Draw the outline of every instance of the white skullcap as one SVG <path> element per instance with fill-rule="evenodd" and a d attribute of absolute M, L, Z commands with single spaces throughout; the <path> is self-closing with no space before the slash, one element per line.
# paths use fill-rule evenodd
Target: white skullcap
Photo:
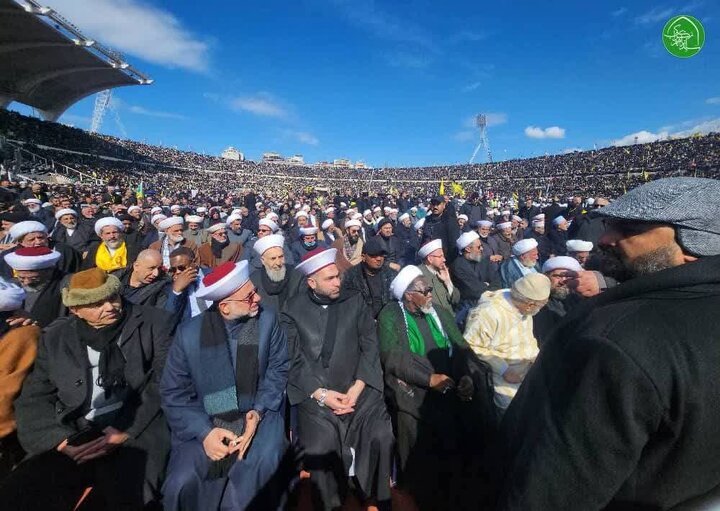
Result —
<path fill-rule="evenodd" d="M 59 221 L 61 217 L 68 214 L 72 215 L 76 217 L 78 216 L 78 214 L 75 210 L 68 208 L 63 208 L 65 209 L 61 209 L 55 213 L 55 219 Z"/>
<path fill-rule="evenodd" d="M 40 200 L 35 198 L 29 198 L 24 201 L 25 206 L 26 205 L 31 203 L 34 204 L 41 205 L 44 203 Z"/>
<path fill-rule="evenodd" d="M 586 200 L 586 204 L 589 205 L 594 205 L 595 201 L 595 199 L 593 198 L 587 198 Z"/>
<path fill-rule="evenodd" d="M 553 218 L 552 224 L 555 226 L 557 226 L 563 223 L 568 221 L 562 216 L 559 216 L 554 219 Z"/>
<path fill-rule="evenodd" d="M 414 206 L 410 208 L 410 211 L 415 212 L 417 212 L 418 208 L 415 206 Z"/>
<path fill-rule="evenodd" d="M 542 265 L 542 273 L 548 273 L 558 269 L 564 269 L 579 272 L 584 270 L 575 258 L 567 256 L 557 256 L 549 259 Z"/>
<path fill-rule="evenodd" d="M 340 207 L 343 208 L 347 207 L 347 204 L 344 202 L 340 202 Z"/>
<path fill-rule="evenodd" d="M 170 209 L 171 211 L 176 210 L 182 209 L 181 208 L 181 206 L 176 204 L 175 205 L 171 205 Z"/>
<path fill-rule="evenodd" d="M 96 235 L 100 236 L 103 228 L 105 227 L 112 226 L 116 227 L 122 232 L 124 232 L 124 226 L 122 222 L 118 219 L 114 217 L 105 217 L 96 221 L 94 228 Z"/>
<path fill-rule="evenodd" d="M 195 209 L 198 214 L 202 213 L 206 213 L 207 212 L 207 208 L 202 206 Z"/>
<path fill-rule="evenodd" d="M 270 219 L 274 219 L 277 223 L 278 218 L 279 220 L 279 216 L 278 214 L 274 212 L 271 212 L 267 214 L 266 218 Z"/>
<path fill-rule="evenodd" d="M 161 220 L 165 220 L 167 217 L 166 215 L 162 214 L 156 214 L 151 217 L 151 224 L 155 225 L 156 222 Z"/>
<path fill-rule="evenodd" d="M 184 223 L 183 218 L 174 216 L 165 219 L 161 221 L 158 225 L 158 230 L 164 232 L 169 228 L 175 225 L 183 225 Z"/>
<path fill-rule="evenodd" d="M 385 206 L 383 209 L 383 210 L 386 214 L 390 212 L 392 208 L 389 206 Z"/>
<path fill-rule="evenodd" d="M 414 225 L 414 229 L 417 231 L 418 231 L 424 227 L 425 221 L 425 217 L 423 217 L 423 218 L 417 221 Z"/>
<path fill-rule="evenodd" d="M 241 208 L 236 208 L 231 211 L 231 215 L 233 214 L 237 215 L 241 215 Z"/>
<path fill-rule="evenodd" d="M 541 213 L 534 216 L 533 215 L 533 220 L 544 220 L 545 218 L 545 214 L 543 213 Z"/>
<path fill-rule="evenodd" d="M 464 214 L 461 214 L 457 216 L 457 218 L 458 220 L 463 219 L 468 222 L 469 218 L 468 216 Z"/>
<path fill-rule="evenodd" d="M 409 265 L 403 268 L 392 281 L 390 285 L 390 290 L 395 299 L 399 301 L 402 300 L 404 293 L 412 282 L 418 277 L 423 275 L 421 270 L 417 266 Z"/>
<path fill-rule="evenodd" d="M 306 212 L 302 210 L 299 210 L 294 216 L 295 219 L 302 217 L 308 218 L 308 216 Z"/>
<path fill-rule="evenodd" d="M 541 273 L 530 273 L 515 281 L 512 287 L 512 290 L 524 297 L 531 300 L 539 301 L 548 300 L 550 293 L 551 283 L 548 277 Z"/>
<path fill-rule="evenodd" d="M 24 236 L 30 233 L 35 232 L 42 232 L 46 234 L 48 233 L 47 227 L 40 222 L 29 220 L 16 223 L 11 228 L 9 232 L 10 236 L 13 240 L 13 241 L 17 241 Z"/>
<path fill-rule="evenodd" d="M 523 219 L 519 216 L 518 215 L 514 215 L 513 214 L 512 219 L 518 222 L 522 222 Z"/>
<path fill-rule="evenodd" d="M 373 212 L 369 209 L 367 209 L 363 211 L 363 216 L 371 215 L 372 213 Z"/>
<path fill-rule="evenodd" d="M 335 210 L 336 209 L 332 206 L 331 206 L 326 209 L 326 213 L 334 212 Z"/>
<path fill-rule="evenodd" d="M 592 242 L 575 239 L 573 240 L 568 240 L 566 243 L 566 247 L 569 252 L 591 252 L 594 246 Z"/>
<path fill-rule="evenodd" d="M 131 205 L 127 210 L 128 215 L 131 212 L 136 210 L 141 211 L 143 209 L 136 205 Z"/>
<path fill-rule="evenodd" d="M 513 227 L 511 222 L 501 222 L 503 223 L 498 223 L 496 227 L 500 230 L 502 230 Z"/>
<path fill-rule="evenodd" d="M 351 227 L 358 227 L 358 228 L 362 227 L 361 223 L 359 220 L 353 219 L 351 220 L 347 220 L 344 225 L 346 230 L 347 229 Z"/>
<path fill-rule="evenodd" d="M 353 220 L 362 220 L 363 217 L 361 213 L 353 213 L 350 218 Z"/>
<path fill-rule="evenodd" d="M 493 223 L 491 221 L 487 220 L 481 220 L 477 222 L 477 226 L 482 227 L 492 227 L 493 225 Z"/>
<path fill-rule="evenodd" d="M 312 226 L 310 227 L 301 228 L 300 227 L 299 232 L 301 236 L 310 235 L 316 235 L 318 231 L 317 227 Z"/>
<path fill-rule="evenodd" d="M 221 301 L 231 295 L 245 284 L 249 279 L 249 268 L 248 261 L 244 260 L 239 262 L 235 263 L 229 261 L 217 267 L 210 273 L 203 278 L 196 295 L 199 298 L 216 302 Z"/>
<path fill-rule="evenodd" d="M 464 233 L 457 239 L 456 243 L 457 249 L 461 252 L 476 240 L 480 238 L 477 232 L 473 231 L 468 232 Z"/>
<path fill-rule="evenodd" d="M 509 216 L 511 213 L 511 211 L 507 210 L 503 210 L 501 214 L 504 216 L 507 215 Z"/>
<path fill-rule="evenodd" d="M 4 256 L 6 263 L 14 270 L 40 270 L 54 267 L 61 257 L 60 253 L 47 247 L 22 247 L 14 251 L 9 253 Z"/>
<path fill-rule="evenodd" d="M 535 226 L 543 226 L 545 225 L 545 221 L 541 219 L 537 219 L 532 221 L 532 225 Z"/>
<path fill-rule="evenodd" d="M 163 209 L 160 207 L 156 206 L 151 209 L 151 215 L 156 215 L 154 214 L 162 213 Z"/>
<path fill-rule="evenodd" d="M 375 212 L 383 211 L 382 210 L 379 206 L 375 206 L 377 207 L 374 207 L 372 211 Z"/>
<path fill-rule="evenodd" d="M 439 249 L 442 250 L 442 240 L 438 239 L 433 240 L 429 241 L 424 244 L 420 247 L 418 251 L 418 255 L 420 259 L 424 259 L 433 252 Z"/>
<path fill-rule="evenodd" d="M 242 220 L 242 216 L 238 214 L 234 213 L 227 217 L 225 222 L 228 225 L 237 220 Z"/>
<path fill-rule="evenodd" d="M 227 225 L 221 222 L 219 222 L 209 226 L 205 231 L 211 234 L 223 229 L 227 229 Z"/>
<path fill-rule="evenodd" d="M 302 207 L 302 210 L 306 212 L 309 212 L 311 208 L 308 204 L 304 204 Z"/>
<path fill-rule="evenodd" d="M 203 218 L 197 215 L 189 215 L 186 217 L 186 221 L 189 223 L 201 223 L 203 222 Z"/>
<path fill-rule="evenodd" d="M 330 228 L 330 226 L 334 225 L 334 221 L 331 219 L 327 219 L 321 224 L 321 228 L 324 230 L 326 230 Z"/>
<path fill-rule="evenodd" d="M 283 235 L 279 234 L 272 234 L 259 239 L 253 244 L 253 249 L 258 255 L 262 255 L 267 250 L 274 247 L 283 248 L 285 239 Z"/>
<path fill-rule="evenodd" d="M 410 215 L 406 212 L 399 216 L 398 220 L 401 221 L 403 221 L 405 219 L 409 219 L 410 217 Z"/>
<path fill-rule="evenodd" d="M 26 295 L 24 289 L 14 284 L 8 282 L 0 278 L 0 312 L 12 312 L 21 309 Z"/>
<path fill-rule="evenodd" d="M 304 275 L 309 276 L 330 265 L 335 264 L 337 250 L 333 248 L 328 249 L 318 248 L 304 255 L 302 262 L 297 265 L 296 269 L 304 274 Z"/>
<path fill-rule="evenodd" d="M 519 256 L 528 252 L 538 246 L 538 242 L 533 238 L 526 238 L 515 243 L 512 247 L 512 251 L 515 256 Z"/>
<path fill-rule="evenodd" d="M 279 227 L 274 221 L 268 218 L 264 218 L 259 220 L 258 225 L 267 227 L 274 233 L 278 231 Z"/>

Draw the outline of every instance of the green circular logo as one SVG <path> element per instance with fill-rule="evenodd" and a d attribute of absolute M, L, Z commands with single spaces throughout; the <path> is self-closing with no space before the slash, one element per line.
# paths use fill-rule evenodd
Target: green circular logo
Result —
<path fill-rule="evenodd" d="M 705 40 L 705 32 L 703 27 L 699 20 L 692 16 L 686 15 L 679 15 L 670 19 L 664 26 L 662 35 L 663 43 L 668 52 L 676 57 L 683 58 L 691 57 L 698 53 L 703 47 Z"/>

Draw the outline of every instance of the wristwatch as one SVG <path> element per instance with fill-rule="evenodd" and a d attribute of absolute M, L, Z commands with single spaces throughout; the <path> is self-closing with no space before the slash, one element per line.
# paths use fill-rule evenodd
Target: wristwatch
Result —
<path fill-rule="evenodd" d="M 325 407 L 324 403 L 327 397 L 328 389 L 324 388 L 320 388 L 320 395 L 318 399 L 317 398 L 317 402 L 320 407 Z"/>

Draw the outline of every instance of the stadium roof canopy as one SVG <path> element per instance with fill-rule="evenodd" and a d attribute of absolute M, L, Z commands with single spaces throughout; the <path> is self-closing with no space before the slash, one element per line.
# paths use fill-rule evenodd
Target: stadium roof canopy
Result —
<path fill-rule="evenodd" d="M 0 108 L 4 108 L 14 101 L 36 108 L 45 120 L 55 120 L 70 106 L 84 97 L 103 90 L 121 86 L 151 84 L 152 80 L 127 64 L 120 55 L 83 36 L 79 30 L 52 9 L 42 6 L 33 0 L 27 0 L 20 3 L 13 0 L 0 0 Z"/>

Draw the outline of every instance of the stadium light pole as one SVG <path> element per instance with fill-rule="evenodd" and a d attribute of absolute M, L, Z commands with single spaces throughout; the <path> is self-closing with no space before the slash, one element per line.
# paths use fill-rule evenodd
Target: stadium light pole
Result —
<path fill-rule="evenodd" d="M 488 163 L 492 163 L 492 155 L 490 149 L 487 131 L 487 116 L 484 114 L 477 114 L 475 118 L 475 125 L 479 131 L 479 142 L 474 151 L 469 161 L 470 164 L 472 164 L 480 148 L 484 146 L 486 151 Z"/>

